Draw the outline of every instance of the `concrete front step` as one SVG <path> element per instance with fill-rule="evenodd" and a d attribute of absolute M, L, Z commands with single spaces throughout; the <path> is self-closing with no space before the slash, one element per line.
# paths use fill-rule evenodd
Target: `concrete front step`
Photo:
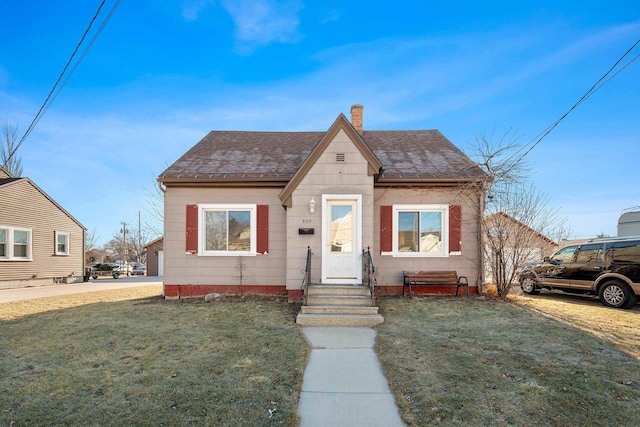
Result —
<path fill-rule="evenodd" d="M 313 326 L 336 327 L 374 327 L 384 322 L 384 318 L 378 314 L 361 315 L 353 314 L 307 314 L 299 313 L 296 320 L 296 323 L 302 326 Z"/>
<path fill-rule="evenodd" d="M 378 306 L 346 306 L 348 305 L 340 306 L 312 306 L 308 305 L 301 307 L 301 313 L 304 314 L 360 314 L 358 315 L 367 314 L 378 314 Z"/>
<path fill-rule="evenodd" d="M 339 285 L 311 284 L 308 288 L 308 292 L 306 301 L 297 317 L 296 322 L 302 326 L 319 326 L 368 327 L 375 326 L 384 322 L 384 318 L 378 313 L 378 307 L 373 304 L 371 297 L 371 292 L 366 285 Z"/>
<path fill-rule="evenodd" d="M 335 285 L 315 284 L 311 284 L 308 289 L 308 296 L 338 295 L 363 296 L 370 296 L 371 294 L 368 287 L 363 285 Z"/>
<path fill-rule="evenodd" d="M 315 296 L 309 295 L 307 298 L 307 305 L 316 306 L 371 306 L 372 304 L 371 296 L 329 295 Z"/>

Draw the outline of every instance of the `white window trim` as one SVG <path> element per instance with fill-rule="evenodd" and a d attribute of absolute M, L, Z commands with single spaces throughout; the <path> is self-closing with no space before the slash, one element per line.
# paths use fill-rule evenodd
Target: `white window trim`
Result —
<path fill-rule="evenodd" d="M 6 256 L 0 256 L 0 261 L 32 261 L 33 247 L 33 233 L 31 228 L 17 227 L 0 225 L 0 229 L 6 230 Z M 22 231 L 27 232 L 27 257 L 18 257 L 14 256 L 14 231 Z"/>
<path fill-rule="evenodd" d="M 436 257 L 438 258 L 449 257 L 449 205 L 439 204 L 413 204 L 411 205 L 393 205 L 392 232 L 392 250 L 391 254 L 393 257 L 422 258 L 432 258 Z M 442 253 L 420 252 L 400 252 L 398 249 L 399 213 L 404 212 L 440 212 L 442 215 Z"/>
<path fill-rule="evenodd" d="M 257 256 L 257 204 L 198 204 L 198 256 Z M 250 211 L 251 247 L 249 251 L 210 251 L 205 250 L 205 237 L 206 229 L 204 212 L 209 210 L 218 210 L 222 211 L 239 210 Z"/>
<path fill-rule="evenodd" d="M 55 253 L 55 255 L 60 256 L 69 256 L 70 254 L 70 233 L 66 232 L 55 231 L 54 233 L 55 245 L 54 249 Z M 58 236 L 65 236 L 66 238 L 66 252 L 62 252 L 58 251 Z"/>

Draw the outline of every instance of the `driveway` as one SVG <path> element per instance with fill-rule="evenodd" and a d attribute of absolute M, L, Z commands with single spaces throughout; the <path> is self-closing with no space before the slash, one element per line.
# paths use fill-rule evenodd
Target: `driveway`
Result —
<path fill-rule="evenodd" d="M 162 285 L 162 277 L 156 276 L 136 276 L 134 277 L 122 277 L 118 279 L 98 279 L 83 283 L 45 286 L 0 290 L 0 303 L 63 295 L 82 293 L 142 286 L 149 285 Z"/>

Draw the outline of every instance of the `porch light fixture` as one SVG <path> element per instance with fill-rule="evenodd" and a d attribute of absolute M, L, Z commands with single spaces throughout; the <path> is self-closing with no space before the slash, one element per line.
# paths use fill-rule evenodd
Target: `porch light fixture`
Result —
<path fill-rule="evenodd" d="M 312 198 L 309 203 L 309 210 L 312 215 L 315 211 L 316 202 L 315 201 L 312 196 Z"/>

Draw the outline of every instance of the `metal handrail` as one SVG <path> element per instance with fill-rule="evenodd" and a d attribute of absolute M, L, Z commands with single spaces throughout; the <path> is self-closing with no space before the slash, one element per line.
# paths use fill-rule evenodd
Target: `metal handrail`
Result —
<path fill-rule="evenodd" d="M 377 287 L 376 271 L 370 251 L 368 246 L 367 249 L 363 251 L 363 281 L 368 287 L 371 293 L 372 305 L 375 306 L 375 293 L 374 289 L 376 285 Z"/>
<path fill-rule="evenodd" d="M 309 245 L 308 247 L 306 262 L 304 275 L 302 285 L 304 291 L 303 298 L 303 305 L 307 305 L 308 288 L 310 284 L 311 280 L 311 259 L 312 253 Z"/>

